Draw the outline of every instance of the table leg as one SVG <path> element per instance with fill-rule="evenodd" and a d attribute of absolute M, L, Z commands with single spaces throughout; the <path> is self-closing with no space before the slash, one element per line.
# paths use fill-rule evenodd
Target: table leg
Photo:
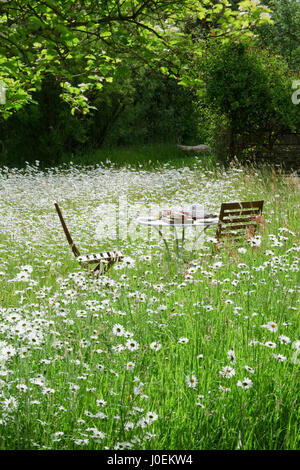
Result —
<path fill-rule="evenodd" d="M 168 260 L 168 268 L 169 266 L 171 261 L 171 257 L 170 250 L 168 244 L 161 231 L 159 228 L 154 226 L 154 227 L 158 232 L 160 236 L 163 241 L 167 252 Z"/>
<path fill-rule="evenodd" d="M 183 253 L 185 237 L 185 228 L 186 227 L 182 226 L 181 246 L 181 251 L 179 248 L 179 237 L 177 236 L 177 232 L 175 226 L 173 226 L 175 235 L 176 256 L 177 258 L 177 268 L 176 270 L 178 274 L 178 269 L 180 261 L 183 263 Z"/>
<path fill-rule="evenodd" d="M 183 225 L 182 229 L 182 233 L 181 248 L 181 257 L 183 263 L 184 246 L 185 236 L 185 228 Z"/>
<path fill-rule="evenodd" d="M 177 233 L 175 226 L 172 227 L 174 231 L 174 239 L 176 251 L 176 256 L 178 260 L 179 254 L 179 247 Z"/>
<path fill-rule="evenodd" d="M 196 236 L 193 243 L 192 250 L 192 256 L 194 253 L 196 244 L 200 237 L 204 232 L 205 228 L 204 229 L 200 231 L 200 234 L 199 232 L 197 236 L 196 234 Z"/>
<path fill-rule="evenodd" d="M 193 243 L 192 252 L 192 256 L 193 254 L 194 253 L 196 244 L 200 237 L 212 224 L 207 224 L 207 226 L 206 224 L 201 232 L 200 230 L 200 232 L 196 237 Z"/>

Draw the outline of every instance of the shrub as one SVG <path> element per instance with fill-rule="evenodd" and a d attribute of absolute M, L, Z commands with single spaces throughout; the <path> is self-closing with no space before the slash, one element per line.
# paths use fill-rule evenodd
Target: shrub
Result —
<path fill-rule="evenodd" d="M 246 136 L 254 133 L 261 136 L 261 144 L 271 151 L 276 140 L 279 135 L 286 132 L 294 132 L 299 128 L 300 122 L 298 110 L 291 100 L 292 90 L 292 77 L 289 72 L 287 64 L 282 57 L 270 54 L 267 50 L 258 50 L 245 41 L 241 43 L 230 43 L 211 51 L 207 66 L 208 71 L 207 76 L 206 98 L 213 108 L 221 114 L 227 121 L 229 140 L 228 152 L 231 158 L 236 154 L 236 144 L 239 136 Z"/>

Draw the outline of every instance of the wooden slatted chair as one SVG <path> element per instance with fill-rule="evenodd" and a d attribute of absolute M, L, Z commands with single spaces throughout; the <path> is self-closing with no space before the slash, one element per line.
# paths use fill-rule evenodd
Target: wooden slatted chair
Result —
<path fill-rule="evenodd" d="M 57 202 L 55 200 L 54 204 L 68 242 L 76 259 L 84 268 L 89 269 L 90 265 L 96 264 L 96 267 L 91 271 L 94 273 L 104 273 L 108 271 L 117 261 L 121 260 L 125 257 L 121 252 L 117 251 L 109 251 L 97 253 L 95 254 L 81 255 L 71 236 L 64 219 L 60 208 Z"/>
<path fill-rule="evenodd" d="M 264 200 L 258 201 L 239 202 L 227 203 L 222 203 L 220 210 L 219 219 L 216 232 L 216 236 L 218 243 L 223 240 L 230 239 L 236 242 L 251 238 L 255 235 L 257 226 L 262 220 L 262 211 Z"/>

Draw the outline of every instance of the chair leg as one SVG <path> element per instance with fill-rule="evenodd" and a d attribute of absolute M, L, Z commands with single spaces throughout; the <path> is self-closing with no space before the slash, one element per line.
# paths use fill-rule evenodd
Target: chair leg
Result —
<path fill-rule="evenodd" d="M 84 269 L 88 270 L 90 274 L 94 274 L 98 276 L 107 272 L 118 260 L 117 258 L 113 258 L 108 261 L 108 263 L 101 263 L 101 261 L 98 263 L 97 263 L 96 267 L 91 270 L 90 267 L 91 266 L 87 263 L 80 263 L 80 265 L 84 267 Z"/>
<path fill-rule="evenodd" d="M 100 266 L 101 268 L 100 264 L 102 263 L 98 263 L 95 268 L 91 269 L 89 264 L 88 263 L 84 263 L 80 262 L 79 264 L 87 271 L 88 271 L 89 275 L 97 273 L 97 271 L 100 271 Z"/>
<path fill-rule="evenodd" d="M 217 243 L 213 243 L 213 245 L 211 251 L 211 257 L 215 256 L 219 251 L 220 253 L 220 244 L 219 239 Z"/>
<path fill-rule="evenodd" d="M 102 263 L 98 263 L 94 269 L 93 270 L 94 273 L 98 271 L 100 271 L 100 264 Z"/>
<path fill-rule="evenodd" d="M 115 259 L 112 259 L 105 265 L 104 270 L 105 274 L 117 261 L 117 258 L 113 258 Z"/>
<path fill-rule="evenodd" d="M 97 273 L 98 276 L 99 274 L 100 276 L 101 270 L 103 274 L 107 272 L 110 268 L 111 267 L 116 263 L 117 259 L 112 259 L 106 264 L 102 264 L 101 262 L 93 269 L 93 273 Z"/>

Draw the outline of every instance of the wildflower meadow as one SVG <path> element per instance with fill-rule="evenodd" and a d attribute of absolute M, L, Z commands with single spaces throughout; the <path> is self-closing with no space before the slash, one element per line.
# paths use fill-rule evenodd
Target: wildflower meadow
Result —
<path fill-rule="evenodd" d="M 1 167 L 0 176 L 0 449 L 53 450 L 154 450 L 190 449 L 199 450 L 294 450 L 299 448 L 299 373 L 300 351 L 299 316 L 299 235 L 300 183 L 298 177 L 265 167 L 260 168 L 241 166 L 205 168 L 196 157 L 193 164 L 176 166 L 166 162 L 155 169 L 140 167 L 105 165 L 56 167 L 46 170 L 40 169 L 38 163 L 21 170 Z M 166 231 L 173 257 L 168 265 L 163 243 L 156 231 L 136 223 L 137 218 L 154 207 L 187 206 L 194 202 L 200 202 L 208 213 L 218 213 L 222 202 L 258 200 L 263 199 L 265 220 L 256 237 L 240 246 L 214 249 L 215 226 L 209 227 L 200 237 L 195 249 L 191 250 L 188 241 L 179 262 L 175 259 L 171 231 Z M 59 202 L 72 236 L 83 254 L 113 249 L 121 250 L 125 258 L 104 275 L 92 276 L 78 264 L 68 245 L 53 204 L 54 199 Z"/>

